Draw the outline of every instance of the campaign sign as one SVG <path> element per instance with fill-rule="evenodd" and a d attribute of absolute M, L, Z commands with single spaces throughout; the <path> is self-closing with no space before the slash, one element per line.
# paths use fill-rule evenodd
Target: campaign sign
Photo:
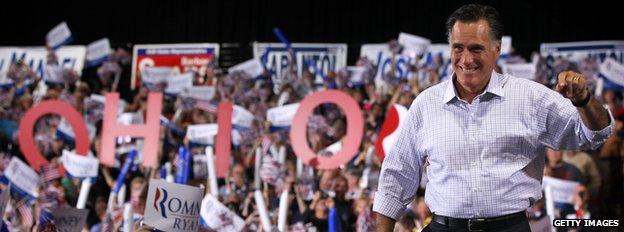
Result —
<path fill-rule="evenodd" d="M 88 209 L 79 209 L 71 207 L 59 207 L 52 210 L 53 215 L 55 224 L 57 231 L 64 232 L 81 232 L 86 222 L 89 211 Z"/>
<path fill-rule="evenodd" d="M 111 49 L 110 42 L 108 38 L 103 38 L 101 39 L 93 42 L 88 45 L 87 46 L 87 52 L 86 56 L 87 64 L 90 66 L 94 66 L 98 65 L 102 63 L 107 60 L 110 53 L 111 53 Z"/>
<path fill-rule="evenodd" d="M 182 232 L 191 231 L 197 231 L 199 226 L 200 209 L 204 193 L 203 189 L 181 184 L 169 183 L 164 180 L 155 179 L 151 179 L 149 184 L 148 195 L 145 210 L 145 217 L 144 222 L 148 225 L 162 231 Z"/>
<path fill-rule="evenodd" d="M 162 67 L 169 67 L 173 68 L 175 74 L 185 73 L 189 71 L 194 71 L 203 76 L 206 72 L 207 65 L 211 63 L 216 63 L 219 53 L 219 45 L 215 43 L 202 43 L 198 44 L 143 44 L 134 46 L 131 78 L 132 78 L 131 86 L 134 90 L 136 86 L 141 84 L 141 79 L 140 75 L 145 67 L 151 66 Z"/>
<path fill-rule="evenodd" d="M 99 162 L 98 158 L 79 155 L 71 151 L 63 150 L 61 158 L 61 162 L 62 162 L 65 169 L 71 176 L 80 178 L 93 177 L 97 177 L 98 173 Z"/>
<path fill-rule="evenodd" d="M 540 46 L 540 53 L 542 57 L 563 57 L 576 62 L 580 61 L 585 58 L 598 58 L 598 62 L 603 62 L 607 57 L 611 57 L 621 64 L 624 60 L 624 41 L 585 41 L 581 42 L 550 43 L 542 43 Z"/>
<path fill-rule="evenodd" d="M 392 58 L 393 54 L 386 43 L 381 43 L 379 44 L 366 44 L 362 45 L 360 52 L 360 57 L 365 57 L 377 66 L 375 80 L 382 80 L 383 75 L 391 70 L 392 70 Z M 413 62 L 415 58 L 410 57 L 405 55 L 396 55 L 395 60 L 395 71 L 394 76 L 401 78 L 407 78 L 410 73 L 409 68 L 409 64 Z"/>
<path fill-rule="evenodd" d="M 45 71 L 48 52 L 45 47 L 0 47 L 0 76 L 4 76 L 8 70 L 11 63 L 21 61 L 28 65 L 39 77 L 43 77 Z M 59 65 L 66 69 L 71 69 L 75 71 L 80 75 L 84 66 L 86 51 L 86 47 L 77 45 L 75 46 L 63 46 L 55 51 Z"/>
<path fill-rule="evenodd" d="M 70 43 L 72 39 L 72 35 L 66 22 L 62 22 L 56 26 L 47 33 L 46 38 L 46 45 L 52 49 L 56 49 L 63 45 L 68 44 Z"/>
<path fill-rule="evenodd" d="M 532 80 L 535 79 L 536 69 L 536 65 L 533 63 L 521 63 L 517 64 L 502 64 L 502 70 L 504 74 L 509 74 L 515 77 L 524 78 Z"/>
<path fill-rule="evenodd" d="M 252 59 L 250 60 L 249 60 L 231 67 L 228 69 L 228 73 L 231 73 L 239 71 L 245 72 L 247 74 L 252 77 L 256 77 L 262 75 L 264 71 L 264 67 L 259 59 Z"/>
<path fill-rule="evenodd" d="M 13 185 L 19 188 L 35 198 L 38 197 L 38 187 L 40 179 L 37 173 L 27 164 L 18 158 L 13 156 L 7 168 L 5 169 L 4 174 L 9 180 Z"/>
<path fill-rule="evenodd" d="M 293 43 L 292 48 L 295 56 L 294 59 L 296 63 L 295 68 L 298 76 L 301 76 L 304 69 L 310 70 L 315 76 L 315 83 L 321 83 L 326 75 L 331 71 L 335 72 L 340 69 L 346 66 L 347 60 L 347 44 L 307 43 Z M 253 44 L 254 54 L 254 58 L 260 59 L 265 68 L 271 75 L 273 82 L 278 86 L 288 81 L 285 74 L 288 70 L 290 64 L 288 51 L 283 43 L 261 43 L 257 42 Z"/>
<path fill-rule="evenodd" d="M 267 119 L 271 124 L 272 127 L 279 127 L 277 128 L 289 127 L 292 123 L 294 117 L 299 107 L 300 103 L 292 103 L 294 104 L 283 105 L 285 106 L 276 107 L 272 108 L 267 111 Z"/>
<path fill-rule="evenodd" d="M 605 77 L 611 82 L 616 84 L 620 86 L 624 86 L 624 65 L 611 58 L 608 58 L 599 66 L 600 74 Z"/>
<path fill-rule="evenodd" d="M 236 214 L 232 212 L 224 205 L 218 201 L 215 197 L 210 194 L 206 194 L 206 195 L 202 202 L 201 212 L 201 216 L 206 225 L 212 229 L 218 231 L 231 231 L 235 232 L 242 231 L 245 226 L 245 221 Z"/>
<path fill-rule="evenodd" d="M 564 203 L 568 203 L 572 204 L 572 196 L 576 187 L 577 187 L 579 183 L 574 181 L 570 181 L 546 176 L 544 176 L 542 182 L 543 188 L 550 186 L 552 190 L 552 197 L 553 202 Z"/>

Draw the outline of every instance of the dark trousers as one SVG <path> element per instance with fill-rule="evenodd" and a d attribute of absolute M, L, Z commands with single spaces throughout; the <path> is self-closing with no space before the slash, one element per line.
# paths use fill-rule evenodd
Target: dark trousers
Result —
<path fill-rule="evenodd" d="M 432 222 L 421 231 L 426 232 L 468 232 L 468 228 L 461 228 L 451 227 L 438 223 L 434 221 L 430 221 Z M 510 225 L 506 227 L 489 229 L 484 231 L 491 232 L 532 232 L 529 225 L 528 220 L 525 220 L 521 223 Z"/>

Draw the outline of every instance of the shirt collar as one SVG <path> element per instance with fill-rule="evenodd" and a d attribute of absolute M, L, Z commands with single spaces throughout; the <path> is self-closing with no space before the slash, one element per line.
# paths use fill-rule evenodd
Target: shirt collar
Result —
<path fill-rule="evenodd" d="M 485 89 L 484 93 L 491 93 L 500 97 L 503 97 L 504 95 L 503 89 L 501 83 L 501 79 L 503 78 L 502 74 L 497 73 L 493 70 L 488 84 Z M 443 99 L 443 103 L 446 104 L 455 98 L 459 99 L 459 95 L 452 81 L 456 78 L 454 71 L 450 76 L 452 77 L 447 83 Z"/>

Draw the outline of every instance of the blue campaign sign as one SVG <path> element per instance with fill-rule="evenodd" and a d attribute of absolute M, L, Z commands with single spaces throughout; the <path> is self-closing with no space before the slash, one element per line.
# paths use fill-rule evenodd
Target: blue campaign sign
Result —
<path fill-rule="evenodd" d="M 315 83 L 321 83 L 325 77 L 330 71 L 334 72 L 346 66 L 347 58 L 347 44 L 304 43 L 292 43 L 291 47 L 294 53 L 295 71 L 296 69 L 298 77 L 302 75 L 303 70 L 310 70 L 315 77 Z M 288 50 L 283 43 L 260 43 L 256 42 L 254 45 L 254 58 L 260 59 L 265 68 L 271 75 L 272 80 L 276 85 L 280 85 L 288 81 L 285 75 L 291 62 L 289 58 Z"/>

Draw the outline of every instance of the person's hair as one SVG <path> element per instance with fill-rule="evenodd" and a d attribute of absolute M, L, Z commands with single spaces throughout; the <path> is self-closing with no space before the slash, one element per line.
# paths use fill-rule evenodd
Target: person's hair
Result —
<path fill-rule="evenodd" d="M 503 35 L 503 26 L 499 18 L 499 14 L 497 10 L 491 6 L 474 4 L 467 4 L 454 11 L 449 17 L 446 22 L 447 33 L 447 37 L 450 43 L 450 38 L 453 27 L 457 21 L 464 22 L 476 22 L 482 19 L 486 21 L 490 28 L 490 39 L 493 41 L 500 41 Z"/>

